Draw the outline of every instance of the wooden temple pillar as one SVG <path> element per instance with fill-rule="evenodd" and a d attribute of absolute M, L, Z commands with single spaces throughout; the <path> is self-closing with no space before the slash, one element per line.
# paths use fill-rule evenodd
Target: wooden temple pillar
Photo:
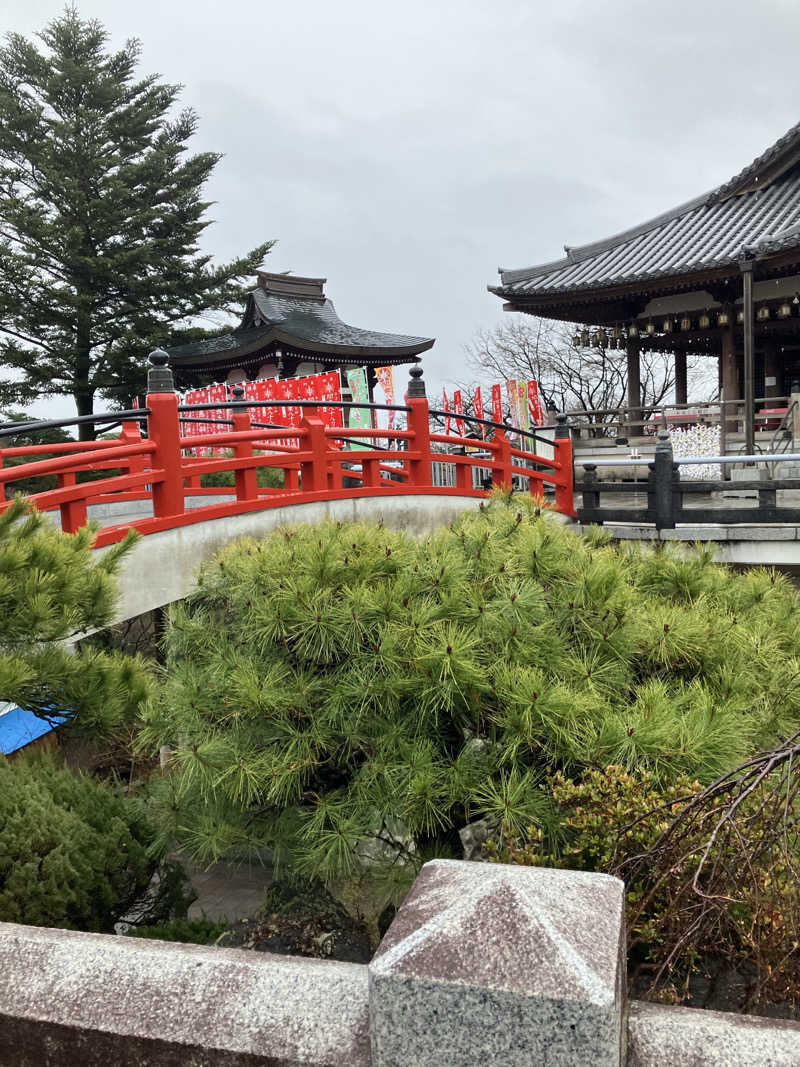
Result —
<path fill-rule="evenodd" d="M 674 366 L 675 384 L 675 404 L 687 404 L 687 355 L 685 351 L 676 351 L 674 358 L 675 362 Z"/>
<path fill-rule="evenodd" d="M 630 428 L 631 436 L 639 436 L 642 432 L 641 413 L 640 345 L 639 337 L 628 337 L 626 346 L 627 356 L 627 395 L 628 419 L 632 424 Z"/>
<path fill-rule="evenodd" d="M 733 323 L 734 309 L 728 308 L 728 323 L 721 328 L 721 340 L 720 373 L 722 388 L 721 399 L 727 403 L 740 400 L 739 393 L 739 381 L 738 364 Z M 737 430 L 738 420 L 735 407 L 729 406 L 724 409 L 724 417 L 721 421 L 723 450 L 726 436 Z"/>

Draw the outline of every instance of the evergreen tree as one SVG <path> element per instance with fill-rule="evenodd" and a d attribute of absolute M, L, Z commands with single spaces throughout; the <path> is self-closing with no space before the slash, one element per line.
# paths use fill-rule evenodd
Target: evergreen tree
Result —
<path fill-rule="evenodd" d="M 92 555 L 93 528 L 85 527 L 74 535 L 65 535 L 51 526 L 48 519 L 18 499 L 0 517 L 0 699 L 12 701 L 47 720 L 55 714 L 74 719 L 80 728 L 104 734 L 133 721 L 152 694 L 152 679 L 144 662 L 137 658 L 88 648 L 81 651 L 70 650 L 64 642 L 79 633 L 108 625 L 112 621 L 116 597 L 114 576 L 121 560 L 137 538 L 133 534 L 99 558 Z"/>
<path fill-rule="evenodd" d="M 741 575 L 714 563 L 709 552 L 640 551 L 606 545 L 600 532 L 584 538 L 538 514 L 530 504 L 499 500 L 423 541 L 373 525 L 302 526 L 229 546 L 201 571 L 197 591 L 173 609 L 167 638 L 168 670 L 163 702 L 148 712 L 141 743 L 174 745 L 173 772 L 161 781 L 162 829 L 201 859 L 266 847 L 293 872 L 332 880 L 356 877 L 364 864 L 385 859 L 389 870 L 409 878 L 420 855 L 458 849 L 458 830 L 481 817 L 515 835 L 534 825 L 554 833 L 553 809 L 539 784 L 547 773 L 619 764 L 665 785 L 684 773 L 705 782 L 796 728 L 800 717 L 800 618 L 797 595 L 781 575 L 760 569 Z"/>
<path fill-rule="evenodd" d="M 201 189 L 221 156 L 213 152 L 185 155 L 198 119 L 189 109 L 170 118 L 180 87 L 159 81 L 156 75 L 135 76 L 140 44 L 130 40 L 120 52 L 107 51 L 107 33 L 97 21 L 83 21 L 72 7 L 39 34 L 44 50 L 20 34 L 10 34 L 0 54 L 0 336 L 0 359 L 17 373 L 0 385 L 0 403 L 26 401 L 40 395 L 73 395 L 79 415 L 92 413 L 95 393 L 113 395 L 125 404 L 144 389 L 145 353 L 168 338 L 172 329 L 205 311 L 230 311 L 242 303 L 243 279 L 255 272 L 272 244 L 267 241 L 239 259 L 215 268 L 197 246 L 208 221 Z"/>
<path fill-rule="evenodd" d="M 0 921 L 111 932 L 114 924 L 147 888 L 157 860 L 148 853 L 155 833 L 139 804 L 126 799 L 108 786 L 59 766 L 53 758 L 31 755 L 10 762 L 0 755 Z"/>

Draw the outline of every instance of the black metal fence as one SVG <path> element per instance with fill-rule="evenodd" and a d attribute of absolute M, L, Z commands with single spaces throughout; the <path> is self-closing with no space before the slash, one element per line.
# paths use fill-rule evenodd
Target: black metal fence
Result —
<path fill-rule="evenodd" d="M 800 524 L 800 506 L 778 506 L 777 491 L 789 490 L 800 491 L 800 478 L 761 478 L 762 474 L 770 475 L 777 461 L 800 463 L 800 454 L 782 453 L 760 455 L 674 457 L 669 435 L 663 431 L 658 438 L 652 462 L 633 459 L 577 461 L 584 471 L 583 479 L 575 484 L 576 494 L 581 501 L 577 509 L 580 522 L 597 524 L 624 522 L 653 525 L 657 530 L 674 528 L 678 523 L 713 523 L 736 524 L 773 523 Z M 752 470 L 753 477 L 731 481 L 723 479 L 681 479 L 680 466 L 697 464 L 740 465 L 757 464 Z M 632 477 L 602 479 L 597 470 L 605 467 L 630 471 Z M 754 499 L 753 506 L 738 506 L 735 494 L 750 493 Z M 631 506 L 608 500 L 611 494 L 631 497 Z M 633 499 L 635 494 L 646 495 L 646 507 L 637 506 Z M 646 479 L 634 479 L 634 470 L 647 467 Z M 708 497 L 691 506 L 690 497 Z"/>

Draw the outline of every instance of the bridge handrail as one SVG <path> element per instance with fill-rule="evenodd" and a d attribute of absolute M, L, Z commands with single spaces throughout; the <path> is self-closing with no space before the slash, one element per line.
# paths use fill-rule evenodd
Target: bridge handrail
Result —
<path fill-rule="evenodd" d="M 672 464 L 679 465 L 714 464 L 720 465 L 742 463 L 765 463 L 773 461 L 800 461 L 800 453 L 781 453 L 733 454 L 724 456 L 716 455 L 687 456 L 673 457 Z M 647 466 L 653 462 L 653 455 L 636 458 L 622 457 L 618 459 L 584 458 L 574 457 L 574 465 L 586 468 L 603 467 L 636 467 Z"/>
<path fill-rule="evenodd" d="M 60 509 L 62 529 L 72 533 L 86 523 L 88 504 L 118 500 L 151 499 L 153 515 L 102 529 L 96 539 L 98 546 L 118 541 L 131 525 L 146 533 L 274 505 L 364 495 L 432 493 L 485 496 L 487 483 L 510 487 L 518 478 L 537 497 L 547 484 L 555 490 L 556 509 L 573 515 L 572 443 L 563 417 L 552 439 L 467 415 L 464 423 L 481 423 L 495 430 L 490 440 L 432 432 L 429 409 L 420 366 L 412 367 L 406 405 L 340 401 L 291 401 L 303 411 L 299 427 L 252 422 L 251 408 L 285 407 L 286 401 L 245 401 L 238 386 L 231 401 L 183 405 L 175 392 L 165 353 L 152 353 L 145 408 L 58 420 L 38 420 L 4 426 L 0 430 L 6 438 L 64 426 L 122 424 L 119 437 L 102 441 L 42 443 L 0 449 L 0 487 L 40 475 L 56 475 L 58 487 L 31 494 L 32 502 L 46 510 Z M 332 407 L 406 413 L 406 428 L 325 426 L 319 410 Z M 201 476 L 224 471 L 233 473 L 232 500 L 205 504 Z M 201 419 L 218 430 L 198 437 L 181 432 L 187 412 L 224 411 L 225 419 Z M 548 445 L 553 457 L 541 456 L 512 446 L 508 432 Z M 282 470 L 284 485 L 278 489 L 258 488 L 257 473 L 261 467 Z M 228 455 L 201 457 L 191 454 L 197 448 L 227 451 Z M 77 476 L 86 472 L 109 472 L 97 480 L 79 480 Z M 440 485 L 446 466 L 454 473 L 455 484 Z M 200 493 L 200 505 L 187 510 L 187 497 Z M 23 462 L 3 468 L 9 459 Z"/>

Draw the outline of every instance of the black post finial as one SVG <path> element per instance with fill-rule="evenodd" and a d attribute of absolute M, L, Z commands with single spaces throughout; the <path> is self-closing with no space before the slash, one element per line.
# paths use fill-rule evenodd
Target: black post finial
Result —
<path fill-rule="evenodd" d="M 235 402 L 236 401 L 242 401 L 245 395 L 245 391 L 241 381 L 232 387 L 231 394 Z"/>
<path fill-rule="evenodd" d="M 423 380 L 423 368 L 419 365 L 411 366 L 410 373 L 410 380 L 407 392 L 409 399 L 418 398 L 422 398 L 426 396 L 425 384 Z"/>
<path fill-rule="evenodd" d="M 570 428 L 567 415 L 564 413 L 556 413 L 556 427 L 554 435 L 555 439 L 564 439 L 570 437 Z"/>
<path fill-rule="evenodd" d="M 169 365 L 169 355 L 164 349 L 157 349 L 149 354 L 149 366 L 147 380 L 147 393 L 166 393 L 175 391 L 172 371 Z"/>

